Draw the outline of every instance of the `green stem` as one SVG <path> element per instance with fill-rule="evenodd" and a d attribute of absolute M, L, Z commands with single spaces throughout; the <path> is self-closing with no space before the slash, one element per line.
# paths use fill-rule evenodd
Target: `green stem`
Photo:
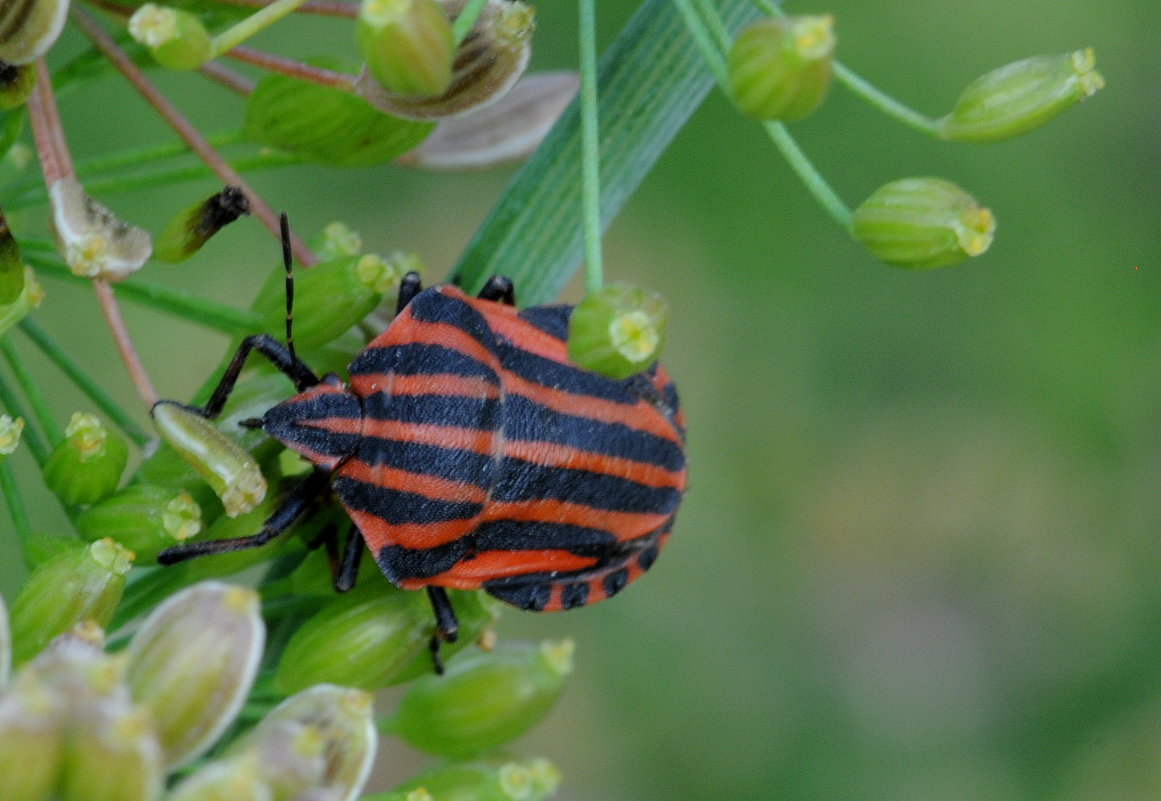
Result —
<path fill-rule="evenodd" d="M 674 4 L 682 16 L 685 26 L 700 52 L 703 60 L 719 87 L 727 87 L 729 82 L 727 66 L 720 43 L 716 42 L 703 17 L 704 9 L 696 8 L 692 0 L 673 0 Z"/>
<path fill-rule="evenodd" d="M 790 166 L 809 191 L 835 221 L 845 229 L 850 227 L 852 212 L 846 205 L 805 154 L 783 124 L 776 122 L 767 122 L 762 125 Z"/>
<path fill-rule="evenodd" d="M 597 292 L 603 284 L 603 268 L 601 244 L 600 171 L 598 99 L 597 86 L 595 17 L 594 0 L 579 0 L 580 99 L 583 234 L 586 288 L 589 294 Z"/>
<path fill-rule="evenodd" d="M 23 543 L 27 542 L 32 534 L 30 521 L 27 512 L 27 508 L 7 458 L 0 455 L 0 491 L 3 495 L 11 519 L 19 539 Z"/>
<path fill-rule="evenodd" d="M 64 440 L 64 432 L 57 423 L 37 382 L 28 369 L 23 359 L 15 348 L 9 337 L 0 338 L 0 351 L 3 355 L 31 406 L 38 423 L 53 447 Z"/>
<path fill-rule="evenodd" d="M 190 321 L 232 335 L 251 333 L 261 329 L 262 321 L 257 315 L 177 290 L 142 281 L 134 278 L 118 283 L 116 288 L 119 296 L 161 310 Z M 89 279 L 73 275 L 67 267 L 55 259 L 37 254 L 26 253 L 27 259 L 46 275 L 79 284 L 90 284 Z"/>
<path fill-rule="evenodd" d="M 456 45 L 461 44 L 474 25 L 489 0 L 470 0 L 453 23 L 452 30 Z"/>
<path fill-rule="evenodd" d="M 103 388 L 83 370 L 79 364 L 46 332 L 30 318 L 26 318 L 19 323 L 21 329 L 33 342 L 87 397 L 131 439 L 140 447 L 146 444 L 150 438 Z"/>
<path fill-rule="evenodd" d="M 32 425 L 30 416 L 19 399 L 5 380 L 0 376 L 0 402 L 10 416 L 24 419 L 26 423 L 22 437 L 39 466 L 43 468 L 49 457 L 49 450 L 39 431 Z"/>
<path fill-rule="evenodd" d="M 296 10 L 306 0 L 277 0 L 269 5 L 216 36 L 212 40 L 213 57 L 220 56 Z"/>
<path fill-rule="evenodd" d="M 938 125 L 936 121 L 914 110 L 888 95 L 837 61 L 833 65 L 835 78 L 842 83 L 851 91 L 885 114 L 918 131 L 927 135 L 938 136 Z"/>

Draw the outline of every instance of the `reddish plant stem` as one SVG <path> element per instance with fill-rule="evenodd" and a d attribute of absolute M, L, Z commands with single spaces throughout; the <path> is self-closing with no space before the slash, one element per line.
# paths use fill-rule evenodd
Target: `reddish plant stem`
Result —
<path fill-rule="evenodd" d="M 37 62 L 37 84 L 28 101 L 28 109 L 39 158 L 47 187 L 51 192 L 51 187 L 59 180 L 67 178 L 75 180 L 75 172 L 51 86 L 51 80 L 43 58 Z M 127 372 L 139 395 L 149 409 L 157 401 L 157 395 L 135 347 L 111 288 L 105 280 L 99 278 L 92 281 L 98 302 Z"/>
<path fill-rule="evenodd" d="M 74 7 L 71 13 L 74 21 L 94 46 L 104 54 L 123 76 L 224 183 L 239 187 L 249 200 L 252 212 L 276 238 L 281 237 L 278 217 L 273 210 L 211 146 L 205 138 L 157 88 L 151 83 L 117 44 L 91 16 Z M 296 260 L 306 268 L 317 262 L 317 258 L 302 241 L 291 234 L 291 248 Z"/>
<path fill-rule="evenodd" d="M 224 55 L 266 70 L 330 88 L 334 88 L 350 93 L 354 92 L 354 76 L 344 73 L 317 67 L 291 59 L 244 46 L 236 46 Z"/>
<path fill-rule="evenodd" d="M 248 96 L 253 90 L 256 82 L 249 78 L 239 74 L 215 61 L 211 61 L 202 65 L 198 70 L 206 77 L 217 82 L 228 89 L 242 96 Z"/>

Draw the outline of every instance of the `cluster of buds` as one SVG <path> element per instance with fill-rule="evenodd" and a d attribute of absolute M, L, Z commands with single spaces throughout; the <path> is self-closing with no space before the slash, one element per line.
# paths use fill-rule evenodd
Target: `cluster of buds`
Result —
<path fill-rule="evenodd" d="M 235 721 L 254 682 L 263 651 L 264 627 L 253 590 L 209 582 L 179 592 L 150 613 L 125 650 L 112 655 L 103 651 L 103 629 L 89 617 L 32 651 L 25 644 L 34 610 L 18 601 L 14 606 L 11 635 L 0 604 L 0 769 L 5 801 L 41 801 L 57 797 L 80 801 L 194 801 L 265 799 L 350 801 L 358 796 L 367 777 L 376 741 L 369 696 L 362 691 L 319 685 L 285 700 L 244 736 L 165 790 L 167 777 L 204 755 Z M 8 681 L 8 666 L 14 654 L 18 670 Z"/>

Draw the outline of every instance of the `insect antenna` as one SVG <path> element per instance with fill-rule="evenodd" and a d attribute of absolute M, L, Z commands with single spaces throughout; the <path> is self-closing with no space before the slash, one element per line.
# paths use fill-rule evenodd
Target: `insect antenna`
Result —
<path fill-rule="evenodd" d="M 283 211 L 280 215 L 280 234 L 285 275 L 285 289 L 286 309 L 285 326 L 286 342 L 291 362 L 296 364 L 298 362 L 293 339 L 293 312 L 294 290 L 293 265 L 288 217 Z"/>

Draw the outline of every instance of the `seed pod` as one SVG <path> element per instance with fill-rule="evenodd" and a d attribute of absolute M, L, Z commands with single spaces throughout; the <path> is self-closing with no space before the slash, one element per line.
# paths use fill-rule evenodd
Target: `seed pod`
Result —
<path fill-rule="evenodd" d="M 356 30 L 357 39 L 369 72 L 384 87 L 392 93 L 406 97 L 439 95 L 446 90 L 452 79 L 452 64 L 455 44 L 451 23 L 437 0 L 362 0 Z"/>
<path fill-rule="evenodd" d="M 25 268 L 20 249 L 10 230 L 6 218 L 0 210 L 0 306 L 5 306 L 16 302 L 24 290 L 25 282 Z"/>
<path fill-rule="evenodd" d="M 585 297 L 572 313 L 569 323 L 569 357 L 575 364 L 614 379 L 625 379 L 646 369 L 656 361 L 663 346 L 668 313 L 668 307 L 661 295 L 624 284 L 608 285 Z"/>
<path fill-rule="evenodd" d="M 147 710 L 133 705 L 122 698 L 106 698 L 91 702 L 71 715 L 63 774 L 61 797 L 74 801 L 152 801 L 160 795 L 164 778 L 160 763 L 161 751 Z"/>
<path fill-rule="evenodd" d="M 186 777 L 166 796 L 166 801 L 272 801 L 270 790 L 262 780 L 255 753 L 251 752 L 244 757 L 208 763 Z"/>
<path fill-rule="evenodd" d="M 15 301 L 6 305 L 0 305 L 0 336 L 15 325 L 32 311 L 38 308 L 44 297 L 44 292 L 31 269 L 26 264 L 23 268 L 23 288 L 21 293 Z"/>
<path fill-rule="evenodd" d="M 294 693 L 316 684 L 326 682 L 373 691 L 395 683 L 399 674 L 421 654 L 427 656 L 427 647 L 431 634 L 431 614 L 425 596 L 388 587 L 368 597 L 363 593 L 334 600 L 306 621 L 292 636 L 277 669 L 275 683 L 280 692 Z"/>
<path fill-rule="evenodd" d="M 56 636 L 68 631 L 80 621 L 93 620 L 100 626 L 107 625 L 122 594 L 126 575 L 134 555 L 110 539 L 103 539 L 93 543 L 70 548 L 42 564 L 31 573 L 13 604 L 11 612 L 14 662 L 18 665 L 32 658 Z"/>
<path fill-rule="evenodd" d="M 150 412 L 158 433 L 210 486 L 221 500 L 228 516 L 235 517 L 254 508 L 266 495 L 267 483 L 256 460 L 232 439 L 219 430 L 212 422 L 196 412 L 172 401 L 159 401 Z"/>
<path fill-rule="evenodd" d="M 249 201 L 239 187 L 227 186 L 219 192 L 182 210 L 169 221 L 158 238 L 154 254 L 160 260 L 168 262 L 179 262 L 187 259 L 199 250 L 212 236 L 239 217 L 250 213 Z"/>
<path fill-rule="evenodd" d="M 233 745 L 227 755 L 253 749 L 259 753 L 259 766 L 266 776 L 268 784 L 301 772 L 303 778 L 308 774 L 303 765 L 287 764 L 281 767 L 273 763 L 288 751 L 280 744 L 290 731 L 301 741 L 305 731 L 314 733 L 321 745 L 322 771 L 312 784 L 301 784 L 294 788 L 295 794 L 319 790 L 332 794 L 336 801 L 351 801 L 359 795 L 370 772 L 377 743 L 377 734 L 372 715 L 372 697 L 363 691 L 324 684 L 320 684 L 288 698 L 268 713 L 258 725 Z"/>
<path fill-rule="evenodd" d="M 106 537 L 112 538 L 136 553 L 138 565 L 155 565 L 157 556 L 162 549 L 179 543 L 197 534 L 201 528 L 201 509 L 188 493 L 148 484 L 133 484 L 85 509 L 77 516 L 76 525 L 83 538 L 91 541 Z"/>
<path fill-rule="evenodd" d="M 14 418 L 5 414 L 0 414 L 0 460 L 14 452 L 19 444 L 25 424 L 23 418 Z"/>
<path fill-rule="evenodd" d="M 122 280 L 141 268 L 152 252 L 152 243 L 148 233 L 119 219 L 111 211 L 88 196 L 78 182 L 71 178 L 63 178 L 54 182 L 50 190 L 50 199 L 53 213 L 52 222 L 59 249 L 74 275 L 116 281 Z"/>
<path fill-rule="evenodd" d="M 817 16 L 769 17 L 751 24 L 738 35 L 728 54 L 730 84 L 734 102 L 744 114 L 758 120 L 794 121 L 806 117 L 818 107 L 825 97 L 831 78 L 835 41 L 832 15 Z"/>
<path fill-rule="evenodd" d="M 205 581 L 173 595 L 151 613 L 130 643 L 127 679 L 134 700 L 153 710 L 165 767 L 170 770 L 185 765 L 206 751 L 237 715 L 253 684 L 262 655 L 265 632 L 258 608 L 258 595 L 251 589 Z"/>
<path fill-rule="evenodd" d="M 414 148 L 431 132 L 433 126 L 429 123 L 400 119 L 371 106 L 364 100 L 343 91 L 272 74 L 261 79 L 246 102 L 245 135 L 256 142 L 288 152 L 307 160 L 332 166 L 359 167 L 386 162 Z M 333 61 L 314 60 L 316 66 L 338 69 Z"/>
<path fill-rule="evenodd" d="M 534 14 L 531 8 L 520 2 L 489 0 L 472 28 L 456 50 L 450 82 L 443 91 L 425 95 L 403 92 L 378 79 L 369 63 L 355 82 L 355 92 L 377 109 L 406 119 L 423 120 L 444 119 L 478 109 L 497 101 L 509 92 L 526 70 L 531 54 L 531 38 L 534 28 Z M 449 17 L 454 20 L 465 6 L 464 0 L 446 0 L 443 5 Z"/>
<path fill-rule="evenodd" d="M 453 757 L 471 756 L 510 741 L 539 721 L 555 701 L 572 669 L 573 642 L 568 640 L 557 643 L 507 645 L 490 652 L 466 651 L 449 662 L 443 676 L 427 675 L 411 684 L 401 699 L 393 728 L 406 741 L 423 751 Z"/>
<path fill-rule="evenodd" d="M 913 269 L 925 269 L 949 265 L 986 252 L 994 236 L 995 220 L 989 209 L 979 206 L 973 197 L 953 183 L 940 178 L 924 177 L 903 179 L 886 184 L 870 195 L 854 212 L 851 229 L 854 237 L 879 259 L 895 266 Z"/>
<path fill-rule="evenodd" d="M 59 37 L 69 6 L 68 0 L 0 0 L 0 61 L 18 65 L 30 64 L 47 52 Z"/>
<path fill-rule="evenodd" d="M 951 112 L 939 121 L 939 135 L 945 139 L 966 142 L 988 142 L 1004 140 L 1024 133 L 1042 125 L 1072 105 L 1085 99 L 1105 86 L 1104 78 L 1095 69 L 1095 59 L 1091 47 L 1065 54 L 1033 57 L 1001 67 L 976 79 L 961 94 Z"/>
<path fill-rule="evenodd" d="M 129 33 L 135 40 L 145 45 L 158 63 L 166 68 L 176 70 L 187 70 L 196 69 L 213 57 L 213 44 L 209 34 L 199 18 L 188 11 L 145 3 L 130 18 L 128 24 Z"/>
<path fill-rule="evenodd" d="M 65 699 L 43 684 L 33 673 L 21 672 L 10 687 L 0 693 L 0 775 L 3 779 L 4 801 L 40 801 L 52 797 L 59 784 L 64 751 L 64 729 Z"/>
<path fill-rule="evenodd" d="M 114 432 L 107 430 L 96 416 L 88 413 L 78 412 L 73 414 L 65 430 L 66 439 L 54 449 L 44 467 L 44 478 L 47 485 L 66 505 L 90 504 L 104 498 L 116 489 L 128 458 L 128 447 L 124 439 Z"/>
<path fill-rule="evenodd" d="M 484 760 L 437 765 L 422 772 L 398 787 L 392 792 L 364 797 L 364 801 L 540 801 L 555 794 L 560 782 L 560 772 L 545 759 L 534 759 L 523 761 Z"/>

